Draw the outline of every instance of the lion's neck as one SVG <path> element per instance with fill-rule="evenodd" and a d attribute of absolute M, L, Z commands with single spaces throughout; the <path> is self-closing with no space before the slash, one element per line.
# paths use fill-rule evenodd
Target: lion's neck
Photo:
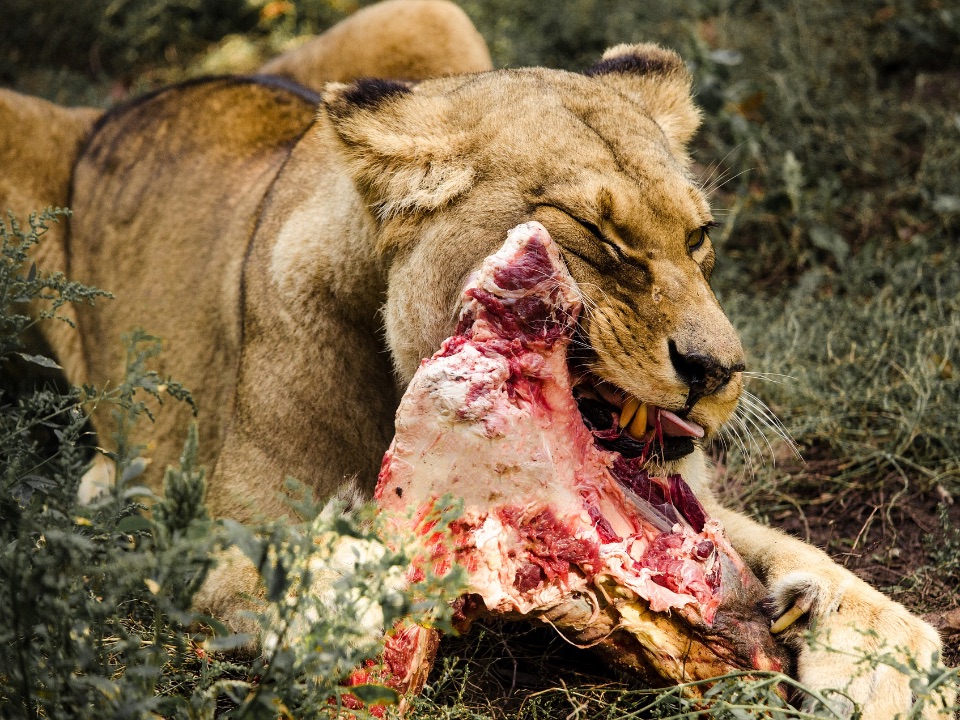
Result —
<path fill-rule="evenodd" d="M 386 286 L 385 268 L 376 253 L 375 225 L 369 210 L 340 162 L 335 143 L 324 123 L 317 123 L 297 145 L 267 200 L 256 241 L 266 244 L 263 269 L 287 310 L 301 323 L 332 311 L 364 323 L 376 321 L 376 309 L 382 304 Z"/>

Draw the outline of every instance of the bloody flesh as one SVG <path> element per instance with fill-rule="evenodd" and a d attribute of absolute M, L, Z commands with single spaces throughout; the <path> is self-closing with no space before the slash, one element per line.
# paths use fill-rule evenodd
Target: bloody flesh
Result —
<path fill-rule="evenodd" d="M 488 258 L 467 284 L 457 330 L 432 358 L 423 361 L 398 408 L 395 438 L 384 460 L 375 497 L 390 522 L 410 528 L 446 493 L 462 498 L 465 512 L 449 529 L 453 539 L 452 557 L 439 545 L 433 561 L 437 570 L 455 560 L 468 570 L 469 592 L 456 606 L 463 627 L 481 615 L 549 622 L 574 643 L 595 647 L 615 663 L 652 681 L 685 682 L 743 669 L 780 670 L 785 662 L 758 607 L 765 591 L 727 541 L 718 522 L 711 519 L 681 476 L 653 477 L 645 469 L 646 453 L 610 450 L 611 430 L 594 427 L 574 396 L 567 354 L 581 308 L 578 291 L 546 229 L 534 222 L 515 227 L 500 250 Z"/>

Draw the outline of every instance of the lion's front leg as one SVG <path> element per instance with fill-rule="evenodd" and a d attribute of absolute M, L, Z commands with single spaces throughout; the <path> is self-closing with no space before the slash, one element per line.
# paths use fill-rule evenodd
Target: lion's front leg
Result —
<path fill-rule="evenodd" d="M 814 690 L 839 690 L 846 695 L 828 695 L 834 710 L 845 716 L 853 715 L 855 701 L 865 720 L 890 720 L 898 716 L 905 717 L 919 697 L 928 696 L 922 713 L 913 717 L 931 718 L 952 718 L 952 696 L 946 688 L 931 689 L 922 678 L 912 680 L 898 668 L 908 667 L 931 668 L 939 663 L 941 644 L 937 631 L 839 565 L 821 550 L 727 509 L 715 507 L 710 510 L 722 522 L 733 545 L 769 589 L 777 616 L 772 628 L 798 655 L 797 675 L 800 682 Z"/>

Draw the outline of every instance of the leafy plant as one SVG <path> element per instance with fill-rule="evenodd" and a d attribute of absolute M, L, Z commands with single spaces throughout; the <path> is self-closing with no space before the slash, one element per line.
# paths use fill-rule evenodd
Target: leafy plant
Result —
<path fill-rule="evenodd" d="M 0 708 L 4 717 L 84 718 L 213 717 L 221 712 L 234 717 L 333 716 L 348 693 L 383 704 L 398 701 L 395 690 L 371 685 L 347 689 L 340 684 L 361 664 L 374 663 L 382 648 L 383 631 L 407 616 L 449 630 L 449 603 L 463 581 L 457 569 L 440 577 L 428 572 L 421 581 L 408 585 L 405 578 L 419 545 L 415 538 L 384 543 L 371 506 L 348 512 L 341 504 L 320 505 L 304 488 L 292 484 L 302 522 L 276 522 L 253 528 L 211 520 L 204 507 L 205 470 L 197 465 L 197 430 L 190 428 L 178 468 L 167 468 L 162 497 L 135 483 L 143 469 L 142 448 L 128 440 L 137 423 L 152 417 L 147 398 L 192 402 L 185 388 L 149 368 L 161 344 L 139 329 L 125 336 L 127 359 L 123 381 L 106 393 L 89 386 L 62 391 L 53 386 L 23 387 L 15 400 L 0 394 L 0 644 Z M 9 228 L 0 222 L 0 361 L 16 358 L 45 369 L 57 366 L 49 358 L 24 352 L 22 335 L 41 319 L 52 320 L 65 302 L 103 298 L 107 294 L 43 272 L 29 261 L 29 250 L 42 238 L 47 222 L 64 212 L 31 215 L 28 231 L 11 218 Z M 268 640 L 269 652 L 252 663 L 235 661 L 227 652 L 250 644 L 252 638 L 231 634 L 220 622 L 192 611 L 192 600 L 222 551 L 234 541 L 248 553 L 263 577 L 267 595 L 258 620 Z M 88 462 L 85 409 L 93 403 L 112 406 L 114 448 L 106 452 L 118 479 L 111 491 L 83 506 L 76 495 Z M 440 505 L 435 519 L 445 525 L 458 512 L 453 505 Z M 40 430 L 50 430 L 54 440 L 36 437 Z"/>
<path fill-rule="evenodd" d="M 101 394 L 89 386 L 61 391 L 51 385 L 21 391 L 19 398 L 0 397 L 0 460 L 4 468 L 0 498 L 0 595 L 0 643 L 5 649 L 0 660 L 0 694 L 9 712 L 18 716 L 75 717 L 86 712 L 138 717 L 163 707 L 163 698 L 157 695 L 168 662 L 181 663 L 187 644 L 181 625 L 191 595 L 210 564 L 209 522 L 201 505 L 203 474 L 194 469 L 195 437 L 187 445 L 179 472 L 171 470 L 167 479 L 168 498 L 159 501 L 153 521 L 139 515 L 150 492 L 130 486 L 138 450 L 123 444 L 112 454 L 120 480 L 112 494 L 81 507 L 76 495 L 87 461 L 85 406 L 93 402 L 114 404 L 120 440 L 145 409 L 136 394 L 160 380 L 144 363 L 157 349 L 150 339 L 138 333 L 130 338 L 126 380 L 111 392 Z M 23 335 L 41 321 L 68 321 L 57 313 L 66 303 L 106 297 L 107 293 L 66 280 L 60 273 L 46 274 L 29 261 L 29 251 L 45 234 L 48 222 L 65 214 L 63 210 L 31 215 L 27 231 L 11 216 L 9 226 L 0 222 L 0 361 L 8 362 L 14 357 L 46 369 L 57 366 L 50 358 L 23 352 Z M 146 638 L 131 629 L 129 618 L 151 617 L 153 630 Z M 49 431 L 56 441 L 45 443 L 40 431 Z"/>
<path fill-rule="evenodd" d="M 229 534 L 262 574 L 265 590 L 263 610 L 255 615 L 264 632 L 264 655 L 255 661 L 247 674 L 256 680 L 235 681 L 222 687 L 237 704 L 236 717 L 275 719 L 278 712 L 300 718 L 336 717 L 344 706 L 356 710 L 355 697 L 374 705 L 396 705 L 401 698 L 392 687 L 371 682 L 362 671 L 349 686 L 341 684 L 359 668 L 376 669 L 374 660 L 382 650 L 384 630 L 415 621 L 441 631 L 452 632 L 450 602 L 461 592 L 464 578 L 459 567 L 437 576 L 428 566 L 421 578 L 410 582 L 408 572 L 417 557 L 429 556 L 429 550 L 418 536 L 387 538 L 371 504 L 351 509 L 339 500 L 319 505 L 304 486 L 291 480 L 288 487 L 297 498 L 293 503 L 303 521 L 295 524 L 275 523 L 255 531 L 235 523 L 228 523 Z M 460 505 L 450 500 L 439 503 L 423 522 L 435 521 L 443 528 L 460 513 Z M 249 640 L 238 636 L 207 645 L 225 649 Z"/>

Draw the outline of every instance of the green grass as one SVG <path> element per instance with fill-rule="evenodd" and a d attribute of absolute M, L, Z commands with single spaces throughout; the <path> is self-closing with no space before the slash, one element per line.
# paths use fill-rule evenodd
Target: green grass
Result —
<path fill-rule="evenodd" d="M 867 475 L 881 478 L 891 471 L 928 491 L 938 485 L 952 495 L 960 492 L 960 373 L 954 372 L 953 361 L 960 346 L 960 278 L 956 272 L 960 254 L 955 248 L 932 254 L 923 242 L 895 253 L 869 248 L 845 262 L 843 272 L 811 271 L 775 304 L 762 297 L 728 291 L 727 309 L 740 330 L 751 364 L 759 372 L 750 378 L 749 389 L 760 396 L 784 418 L 787 430 L 810 456 L 842 458 L 845 469 L 834 478 L 840 486 Z M 755 456 L 769 449 L 748 442 Z"/>

